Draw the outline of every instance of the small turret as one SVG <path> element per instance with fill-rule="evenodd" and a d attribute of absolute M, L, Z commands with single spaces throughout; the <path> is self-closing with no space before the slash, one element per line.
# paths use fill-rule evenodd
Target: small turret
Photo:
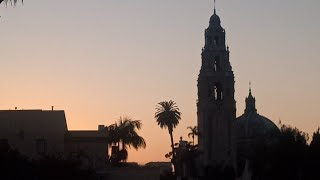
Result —
<path fill-rule="evenodd" d="M 252 112 L 256 113 L 257 111 L 256 107 L 255 106 L 255 101 L 256 101 L 254 97 L 252 95 L 251 84 L 250 82 L 249 89 L 249 94 L 245 101 L 246 101 L 246 105 L 245 114 L 247 114 L 251 112 Z"/>

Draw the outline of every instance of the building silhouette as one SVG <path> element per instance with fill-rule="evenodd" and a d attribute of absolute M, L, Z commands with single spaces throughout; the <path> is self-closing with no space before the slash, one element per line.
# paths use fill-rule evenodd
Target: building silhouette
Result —
<path fill-rule="evenodd" d="M 216 14 L 216 8 L 210 19 L 209 26 L 205 31 L 205 44 L 202 50 L 202 62 L 200 72 L 198 78 L 198 91 L 197 114 L 199 135 L 198 138 L 198 144 L 199 156 L 197 164 L 199 176 L 205 176 L 216 168 L 226 169 L 231 167 L 236 174 L 244 179 L 250 179 L 250 164 L 249 160 L 254 152 L 253 146 L 262 139 L 267 140 L 272 139 L 272 135 L 279 131 L 278 127 L 269 119 L 258 114 L 255 104 L 256 100 L 253 96 L 250 86 L 248 98 L 245 99 L 246 107 L 244 114 L 236 119 L 236 103 L 234 95 L 235 91 L 234 84 L 235 84 L 233 70 L 229 58 L 230 49 L 226 45 L 225 39 L 226 31 L 221 25 L 220 17 Z"/>
<path fill-rule="evenodd" d="M 211 16 L 209 26 L 205 31 L 205 45 L 202 51 L 202 63 L 199 76 L 198 77 L 198 100 L 197 105 L 199 136 L 198 146 L 200 153 L 199 163 L 200 169 L 204 169 L 205 167 L 218 165 L 229 166 L 234 166 L 235 164 L 234 132 L 232 127 L 236 118 L 236 103 L 234 97 L 234 76 L 229 59 L 229 49 L 226 45 L 225 40 L 226 31 L 222 28 L 220 19 L 215 10 L 214 9 L 214 14 Z"/>
<path fill-rule="evenodd" d="M 277 126 L 269 119 L 259 114 L 258 113 L 255 104 L 256 100 L 254 96 L 253 98 L 252 92 L 250 87 L 249 92 L 249 94 L 245 101 L 246 105 L 246 109 L 245 109 L 243 114 L 236 119 L 236 130 L 238 145 L 241 140 L 252 141 L 260 137 L 264 138 L 271 135 L 279 130 Z"/>
<path fill-rule="evenodd" d="M 97 130 L 91 130 L 69 131 L 67 125 L 65 114 L 63 110 L 19 110 L 0 110 L 0 143 L 4 143 L 10 145 L 11 148 L 17 150 L 22 154 L 26 156 L 30 159 L 38 159 L 44 156 L 42 155 L 59 156 L 67 158 L 78 158 L 81 160 L 83 168 L 88 168 L 99 169 L 105 166 L 108 155 L 107 147 L 108 149 L 107 135 L 104 130 L 104 126 L 100 125 Z"/>
<path fill-rule="evenodd" d="M 252 175 L 251 171 L 252 167 L 251 160 L 256 154 L 256 148 L 263 143 L 265 148 L 269 148 L 269 145 L 273 144 L 276 139 L 275 135 L 277 135 L 280 131 L 278 127 L 269 119 L 259 114 L 258 113 L 255 104 L 256 100 L 253 96 L 250 87 L 248 97 L 245 99 L 246 107 L 243 114 L 236 119 L 235 123 L 236 131 L 237 153 L 237 170 L 239 175 L 243 177 L 242 180 L 250 180 Z"/>

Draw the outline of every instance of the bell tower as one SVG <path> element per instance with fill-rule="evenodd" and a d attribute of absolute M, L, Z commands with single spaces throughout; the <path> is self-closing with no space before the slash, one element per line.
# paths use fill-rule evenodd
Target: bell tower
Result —
<path fill-rule="evenodd" d="M 198 100 L 197 105 L 199 137 L 198 143 L 200 152 L 199 165 L 203 168 L 216 165 L 231 166 L 235 166 L 235 152 L 233 140 L 233 125 L 236 118 L 236 103 L 234 97 L 234 76 L 229 59 L 229 49 L 226 45 L 225 38 L 226 33 L 221 24 L 220 17 L 216 14 L 216 10 L 214 7 L 214 13 L 210 19 L 209 26 L 205 31 L 205 44 L 202 50 L 202 63 L 199 76 L 198 77 Z"/>

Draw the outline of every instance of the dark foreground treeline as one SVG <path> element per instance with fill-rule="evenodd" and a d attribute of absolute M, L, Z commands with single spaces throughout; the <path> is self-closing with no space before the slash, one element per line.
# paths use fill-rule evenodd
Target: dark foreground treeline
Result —
<path fill-rule="evenodd" d="M 233 180 L 237 179 L 264 180 L 320 180 L 320 130 L 315 131 L 310 140 L 307 134 L 296 128 L 289 126 L 280 124 L 280 130 L 266 136 L 248 138 L 245 142 L 238 142 L 237 153 L 237 170 L 232 167 L 226 167 L 222 165 L 209 166 L 204 169 L 204 174 L 200 176 L 199 170 L 192 166 L 188 166 L 189 175 L 183 177 L 183 179 L 190 179 L 190 177 L 196 178 L 202 180 Z M 198 151 L 189 150 L 187 155 L 188 159 L 186 159 L 182 162 L 177 161 L 177 167 L 179 167 L 179 163 L 184 163 L 190 161 L 194 163 L 199 153 Z M 175 179 L 173 175 L 168 175 L 160 179 L 165 180 L 171 180 Z"/>
<path fill-rule="evenodd" d="M 282 125 L 279 132 L 268 138 L 257 138 L 253 144 L 251 145 L 253 150 L 248 157 L 250 163 L 250 167 L 252 171 L 252 180 L 320 180 L 320 135 L 319 128 L 313 135 L 310 144 L 308 144 L 308 135 L 296 128 L 293 128 L 289 126 Z"/>
<path fill-rule="evenodd" d="M 89 180 L 94 179 L 95 175 L 93 171 L 89 170 L 84 170 L 80 169 L 81 165 L 80 161 L 69 159 L 65 159 L 55 156 L 45 156 L 38 160 L 29 160 L 17 151 L 10 148 L 9 145 L 3 145 L 3 143 L 0 147 L 0 179 L 3 180 L 65 180 L 70 180 L 74 179 L 79 180 Z"/>
<path fill-rule="evenodd" d="M 281 125 L 280 131 L 274 133 L 270 136 L 254 137 L 240 150 L 241 147 L 238 146 L 238 164 L 237 171 L 230 167 L 223 168 L 219 166 L 213 167 L 207 167 L 206 176 L 201 179 L 205 180 L 207 179 L 224 180 L 235 180 L 236 178 L 251 177 L 252 180 L 320 180 L 320 130 L 318 129 L 313 135 L 309 145 L 308 142 L 309 138 L 307 134 L 296 128 L 290 127 L 292 126 Z"/>

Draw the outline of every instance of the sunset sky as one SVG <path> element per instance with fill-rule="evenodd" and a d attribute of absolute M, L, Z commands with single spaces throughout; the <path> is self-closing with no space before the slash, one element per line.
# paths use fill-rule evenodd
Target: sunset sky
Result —
<path fill-rule="evenodd" d="M 140 132 L 147 142 L 147 149 L 129 152 L 129 160 L 144 163 L 151 161 L 166 161 L 164 154 L 170 151 L 170 140 L 167 130 L 162 130 L 156 123 L 154 117 L 156 103 L 166 100 L 175 100 L 182 113 L 182 120 L 174 132 L 176 142 L 182 136 L 189 141 L 187 127 L 196 125 L 197 78 L 201 64 L 201 49 L 204 45 L 204 30 L 208 27 L 209 19 L 213 12 L 213 0 L 66 0 L 25 0 L 23 5 L 19 4 L 15 7 L 0 6 L 0 109 L 50 109 L 52 105 L 56 109 L 65 110 L 69 130 L 96 130 L 99 124 L 110 125 L 122 116 L 128 116 L 142 121 L 143 127 Z M 267 1 L 245 0 L 217 0 L 217 12 L 227 33 L 227 43 L 230 48 L 230 59 L 235 76 L 237 115 L 241 115 L 244 110 L 244 100 L 248 93 L 248 85 L 251 80 L 253 94 L 256 98 L 258 113 L 271 119 L 276 123 L 280 120 L 285 124 L 295 126 L 311 135 L 320 125 L 320 69 L 320 0 L 271 0 Z"/>

